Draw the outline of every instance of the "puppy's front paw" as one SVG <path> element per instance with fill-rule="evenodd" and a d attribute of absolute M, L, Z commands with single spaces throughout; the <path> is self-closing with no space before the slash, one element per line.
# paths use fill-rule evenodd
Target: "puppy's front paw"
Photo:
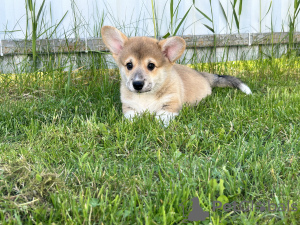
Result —
<path fill-rule="evenodd" d="M 173 119 L 178 115 L 178 113 L 174 113 L 165 111 L 161 111 L 157 113 L 155 117 L 158 119 L 160 119 L 163 123 L 165 127 L 168 127 L 169 126 L 169 122 Z"/>
<path fill-rule="evenodd" d="M 161 116 L 156 116 L 156 118 L 162 121 L 164 126 L 164 127 L 168 127 L 169 125 L 169 123 L 172 118 L 169 116 L 163 115 L 159 115 Z"/>
<path fill-rule="evenodd" d="M 137 113 L 134 111 L 126 111 L 128 112 L 124 113 L 124 117 L 129 120 L 132 121 L 135 116 L 137 116 Z"/>

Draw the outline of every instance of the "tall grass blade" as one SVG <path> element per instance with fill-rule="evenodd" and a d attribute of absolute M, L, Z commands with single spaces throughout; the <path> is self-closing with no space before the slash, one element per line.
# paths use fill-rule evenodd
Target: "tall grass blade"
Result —
<path fill-rule="evenodd" d="M 51 38 L 52 36 L 56 31 L 58 27 L 62 22 L 66 16 L 68 12 L 69 11 L 67 11 L 62 18 L 57 24 L 50 27 L 45 30 L 37 36 L 37 38 L 41 37 L 41 36 L 52 28 L 54 27 L 53 31 L 51 33 L 47 38 Z"/>
<path fill-rule="evenodd" d="M 173 20 L 174 16 L 173 5 L 174 4 L 173 0 L 171 0 L 170 3 L 170 9 L 171 23 L 170 28 L 171 26 L 171 33 L 174 31 L 172 30 L 173 28 Z"/>
<path fill-rule="evenodd" d="M 265 15 L 261 20 L 265 20 L 264 19 L 268 14 L 269 13 L 272 6 L 272 1 L 271 1 L 268 9 Z"/>
<path fill-rule="evenodd" d="M 294 0 L 294 11 L 292 16 L 293 17 L 289 16 L 289 41 L 288 52 L 288 56 L 291 55 L 291 54 L 293 50 L 295 45 L 294 42 L 294 34 L 296 26 L 296 21 L 299 13 L 300 7 L 300 0 Z"/>
<path fill-rule="evenodd" d="M 200 13 L 207 19 L 211 22 L 213 22 L 211 18 L 209 18 L 206 14 L 196 7 L 194 8 Z"/>
<path fill-rule="evenodd" d="M 192 5 L 185 14 L 183 18 L 182 18 L 180 22 L 176 28 L 173 35 L 175 36 L 177 33 L 179 29 L 185 20 L 188 14 L 191 9 Z"/>
<path fill-rule="evenodd" d="M 227 16 L 223 7 L 223 6 L 219 0 L 219 2 L 220 6 L 224 17 L 225 17 L 225 20 L 229 27 L 230 27 L 230 26 Z"/>
<path fill-rule="evenodd" d="M 43 1 L 39 9 L 38 13 L 37 15 L 35 11 L 36 1 L 33 2 L 32 0 L 28 0 L 24 3 L 26 3 L 26 9 L 27 7 L 30 12 L 31 16 L 32 31 L 31 36 L 32 46 L 33 64 L 33 68 L 35 72 L 37 68 L 37 55 L 36 42 L 38 37 L 37 30 L 39 20 L 44 8 L 45 0 L 43 0 Z M 28 22 L 29 20 L 28 13 L 26 13 L 27 19 Z"/>
<path fill-rule="evenodd" d="M 151 0 L 152 8 L 153 20 L 154 32 L 154 36 L 156 40 L 157 37 L 156 32 L 156 28 L 155 13 L 154 0 Z"/>
<path fill-rule="evenodd" d="M 36 19 L 36 21 L 39 21 L 40 16 L 44 8 L 45 0 L 43 0 L 42 4 L 39 9 Z"/>
<path fill-rule="evenodd" d="M 239 16 L 240 16 L 242 12 L 242 6 L 243 0 L 240 0 L 239 5 L 239 14 L 238 12 Z"/>
<path fill-rule="evenodd" d="M 204 26 L 212 32 L 215 33 L 214 29 L 205 24 L 203 24 Z"/>
<path fill-rule="evenodd" d="M 239 22 L 235 9 L 235 4 L 232 4 L 232 1 L 231 3 L 233 11 L 233 15 L 235 20 L 236 26 L 239 32 Z"/>
<path fill-rule="evenodd" d="M 26 2 L 28 7 L 30 11 L 33 11 L 33 7 L 32 0 L 27 0 Z"/>
<path fill-rule="evenodd" d="M 179 6 L 182 0 L 179 0 L 179 1 L 173 14 L 173 16 L 176 16 L 178 14 Z"/>
<path fill-rule="evenodd" d="M 169 32 L 163 36 L 164 39 L 169 37 L 170 36 L 170 32 Z"/>

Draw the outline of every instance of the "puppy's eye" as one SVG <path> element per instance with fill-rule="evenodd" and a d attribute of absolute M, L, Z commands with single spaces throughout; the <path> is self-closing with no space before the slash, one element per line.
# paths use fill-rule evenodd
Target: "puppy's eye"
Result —
<path fill-rule="evenodd" d="M 133 68 L 133 64 L 130 62 L 126 64 L 127 69 L 130 70 Z"/>
<path fill-rule="evenodd" d="M 149 63 L 147 67 L 149 71 L 150 70 L 151 71 L 155 68 L 155 64 L 151 63 Z"/>

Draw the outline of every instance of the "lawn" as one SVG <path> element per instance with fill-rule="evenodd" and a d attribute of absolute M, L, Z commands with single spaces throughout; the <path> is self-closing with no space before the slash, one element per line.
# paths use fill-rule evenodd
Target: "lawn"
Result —
<path fill-rule="evenodd" d="M 212 94 L 195 107 L 184 107 L 179 116 L 166 128 L 151 115 L 146 115 L 131 122 L 125 120 L 122 115 L 119 93 L 119 76 L 116 70 L 98 69 L 86 71 L 81 70 L 65 72 L 52 71 L 47 73 L 0 75 L 0 224 L 184 224 L 192 207 L 192 198 L 198 197 L 201 207 L 211 215 L 204 221 L 188 222 L 192 224 L 297 224 L 300 220 L 300 153 L 300 118 L 299 57 L 259 60 L 189 65 L 192 67 L 221 74 L 231 74 L 239 77 L 252 88 L 253 95 L 248 96 L 237 90 L 216 88 Z M 221 208 L 213 210 L 214 201 L 230 203 L 231 209 Z M 242 203 L 236 209 L 233 202 Z"/>

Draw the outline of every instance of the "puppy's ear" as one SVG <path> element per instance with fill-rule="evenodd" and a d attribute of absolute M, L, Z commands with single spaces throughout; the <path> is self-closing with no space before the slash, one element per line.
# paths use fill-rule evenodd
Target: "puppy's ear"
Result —
<path fill-rule="evenodd" d="M 186 47 L 186 44 L 184 39 L 179 37 L 175 37 L 168 38 L 160 41 L 159 44 L 164 55 L 168 58 L 171 63 L 175 62 L 176 60 L 180 58 L 180 57 L 183 53 Z"/>
<path fill-rule="evenodd" d="M 102 38 L 104 43 L 114 56 L 115 56 L 119 55 L 123 48 L 125 44 L 125 43 L 128 39 L 124 34 L 117 29 L 113 27 L 109 26 L 103 26 L 101 30 Z"/>

